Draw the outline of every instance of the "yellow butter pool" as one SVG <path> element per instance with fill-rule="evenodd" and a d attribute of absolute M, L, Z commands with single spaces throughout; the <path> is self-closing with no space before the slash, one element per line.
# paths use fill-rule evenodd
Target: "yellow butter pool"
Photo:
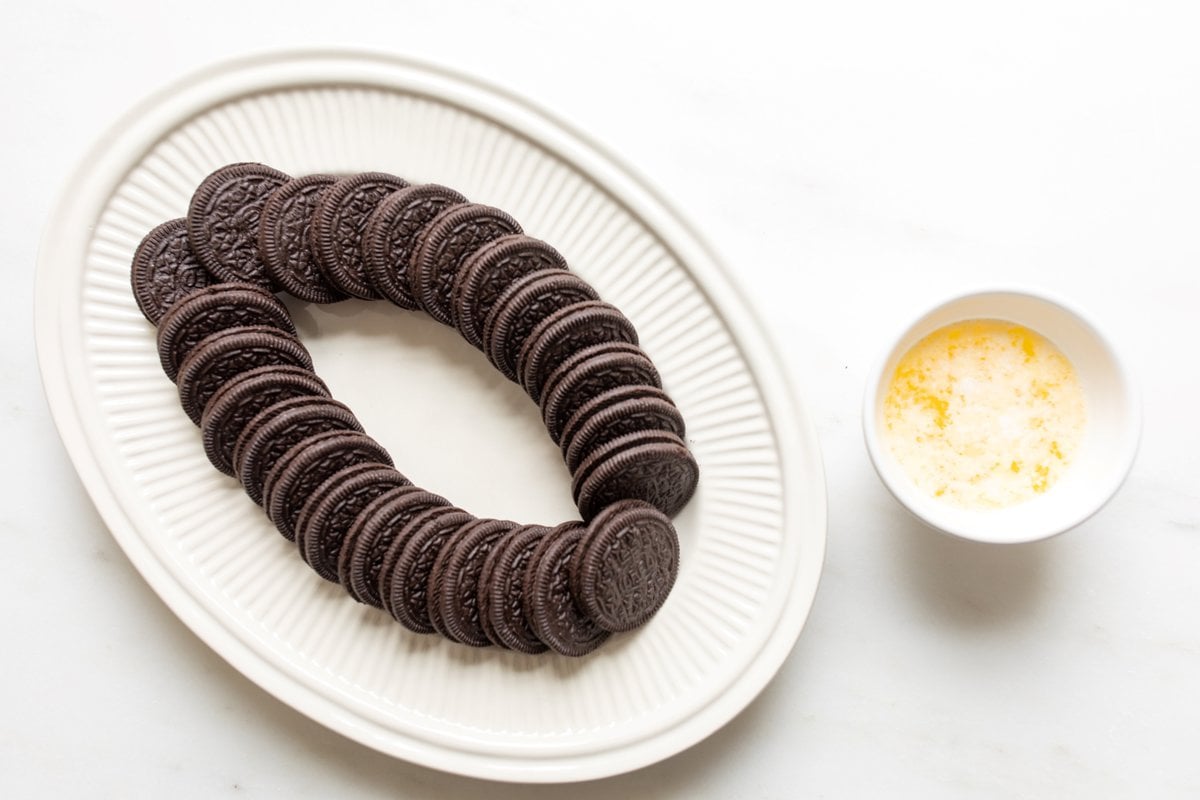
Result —
<path fill-rule="evenodd" d="M 945 326 L 924 337 L 903 356 L 891 377 L 883 409 L 885 438 L 894 457 L 917 486 L 942 501 L 963 508 L 1000 508 L 1025 502 L 1049 490 L 1069 468 L 1083 438 L 1087 418 L 1085 398 L 1073 365 L 1049 340 L 1022 326 L 999 320 L 970 320 Z"/>

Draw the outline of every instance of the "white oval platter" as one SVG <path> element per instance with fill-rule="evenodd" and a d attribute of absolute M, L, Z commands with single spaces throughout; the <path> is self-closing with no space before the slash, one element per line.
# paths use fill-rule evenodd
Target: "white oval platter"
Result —
<path fill-rule="evenodd" d="M 121 547 L 156 592 L 212 648 L 268 692 L 325 725 L 371 747 L 420 764 L 478 777 L 525 782 L 572 781 L 621 773 L 673 755 L 716 730 L 746 706 L 776 673 L 801 631 L 814 597 L 824 554 L 827 508 L 816 432 L 790 391 L 786 375 L 728 272 L 678 214 L 626 166 L 582 134 L 511 94 L 439 68 L 380 54 L 322 51 L 264 55 L 218 66 L 173 85 L 126 115 L 86 157 L 49 221 L 38 264 L 35 326 L 43 380 L 58 428 L 84 484 Z M 415 636 L 314 575 L 235 484 L 211 468 L 156 359 L 152 327 L 139 315 L 129 291 L 129 261 L 139 240 L 156 223 L 185 214 L 189 195 L 204 175 L 222 163 L 259 160 L 294 174 L 380 170 L 449 186 L 513 213 L 529 233 L 559 247 L 574 268 L 632 319 L 688 424 L 688 441 L 703 471 L 697 495 L 676 521 L 683 547 L 678 583 L 663 610 L 643 630 L 621 636 L 588 658 L 530 657 Z M 289 303 L 318 371 L 413 480 L 479 515 L 545 522 L 573 518 L 568 474 L 527 398 L 445 327 L 380 303 L 351 302 L 325 307 Z"/>

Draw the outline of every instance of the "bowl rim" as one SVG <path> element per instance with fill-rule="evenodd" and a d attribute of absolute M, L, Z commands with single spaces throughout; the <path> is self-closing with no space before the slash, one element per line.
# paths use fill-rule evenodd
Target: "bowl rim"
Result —
<path fill-rule="evenodd" d="M 1073 529 L 1101 510 L 1115 495 L 1130 473 L 1140 445 L 1143 420 L 1140 392 L 1128 359 L 1089 314 L 1051 292 L 1036 288 L 1017 286 L 988 286 L 955 293 L 911 317 L 890 337 L 868 372 L 863 392 L 862 429 L 868 455 L 874 469 L 887 490 L 906 511 L 935 530 L 967 540 L 998 544 L 1024 543 L 1043 540 Z M 995 519 L 993 515 L 1021 508 L 1024 504 L 996 510 L 970 511 L 932 502 L 902 472 L 887 453 L 878 426 L 879 390 L 884 377 L 884 369 L 911 334 L 933 316 L 948 308 L 977 298 L 997 295 L 1013 295 L 1043 303 L 1078 322 L 1110 357 L 1121 390 L 1126 411 L 1121 428 L 1121 439 L 1115 448 L 1118 457 L 1105 475 L 1106 480 L 1095 482 L 1077 511 L 1056 522 L 1041 526 L 1029 525 L 1030 515 L 1024 515 L 1016 534 L 999 536 L 985 526 L 971 526 L 971 520 Z"/>

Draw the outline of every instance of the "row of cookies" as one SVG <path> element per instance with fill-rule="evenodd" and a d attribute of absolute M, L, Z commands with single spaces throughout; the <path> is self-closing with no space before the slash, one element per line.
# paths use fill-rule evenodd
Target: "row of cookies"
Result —
<path fill-rule="evenodd" d="M 624 318 L 561 264 L 542 268 L 517 254 L 552 252 L 548 245 L 510 233 L 475 249 L 475 266 L 450 288 L 464 311 L 449 320 L 472 320 L 481 290 L 507 315 L 489 328 L 511 343 L 512 329 L 568 331 L 546 337 L 540 349 L 496 347 L 498 368 L 552 364 L 523 370 L 527 391 L 542 398 L 543 417 L 576 475 L 576 498 L 591 524 L 575 522 L 552 527 L 476 519 L 438 496 L 414 487 L 393 467 L 385 450 L 364 434 L 350 410 L 328 396 L 284 308 L 255 274 L 238 275 L 254 282 L 210 285 L 251 262 L 244 245 L 259 195 L 243 186 L 236 188 L 206 212 L 209 241 L 227 256 L 220 270 L 199 262 L 191 218 L 162 225 L 147 237 L 134 260 L 133 290 L 146 316 L 159 324 L 159 357 L 168 376 L 177 381 L 184 409 L 202 428 L 206 452 L 217 468 L 235 475 L 319 575 L 340 582 L 356 600 L 385 608 L 411 630 L 436 631 L 467 645 L 498 644 L 529 653 L 549 648 L 571 656 L 590 651 L 612 632 L 638 626 L 653 614 L 669 592 L 678 564 L 678 541 L 666 515 L 629 495 L 641 492 L 668 509 L 695 484 L 695 472 L 685 470 L 682 494 L 671 467 L 694 462 L 682 446 L 682 421 Z M 258 211 L 258 257 L 268 259 L 263 235 L 274 203 L 287 192 L 275 191 Z M 439 237 L 472 256 L 454 227 Z M 237 165 L 228 171 L 255 174 L 256 165 Z M 403 187 L 383 197 L 390 202 L 405 198 Z M 191 206 L 205 208 L 203 185 Z M 478 238 L 478 227 L 468 223 L 466 239 Z M 568 300 L 550 308 L 565 287 Z M 418 227 L 415 240 L 425 241 L 429 233 Z"/>

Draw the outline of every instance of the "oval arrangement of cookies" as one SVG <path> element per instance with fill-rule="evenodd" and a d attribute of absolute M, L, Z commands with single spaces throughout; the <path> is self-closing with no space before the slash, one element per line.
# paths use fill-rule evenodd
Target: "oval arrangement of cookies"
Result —
<path fill-rule="evenodd" d="M 683 439 L 685 425 L 629 320 L 579 277 L 551 245 L 524 234 L 519 223 L 500 209 L 470 202 L 455 190 L 435 184 L 414 185 L 387 173 L 291 177 L 263 164 L 241 163 L 219 168 L 194 193 L 186 217 L 162 223 L 145 237 L 134 256 L 131 281 L 138 307 L 157 328 L 158 353 L 166 376 L 176 383 L 183 410 L 201 430 L 203 447 L 213 466 L 236 479 L 318 576 L 340 584 L 354 600 L 385 610 L 409 631 L 440 634 L 457 643 L 581 657 L 616 632 L 632 630 L 652 618 L 674 585 L 679 559 L 678 538 L 670 520 L 687 503 L 696 488 L 699 470 Z M 425 313 L 454 329 L 538 404 L 548 433 L 561 450 L 582 519 L 550 526 L 476 517 L 435 493 L 413 485 L 318 376 L 278 291 L 310 303 L 384 299 L 401 308 Z"/>

